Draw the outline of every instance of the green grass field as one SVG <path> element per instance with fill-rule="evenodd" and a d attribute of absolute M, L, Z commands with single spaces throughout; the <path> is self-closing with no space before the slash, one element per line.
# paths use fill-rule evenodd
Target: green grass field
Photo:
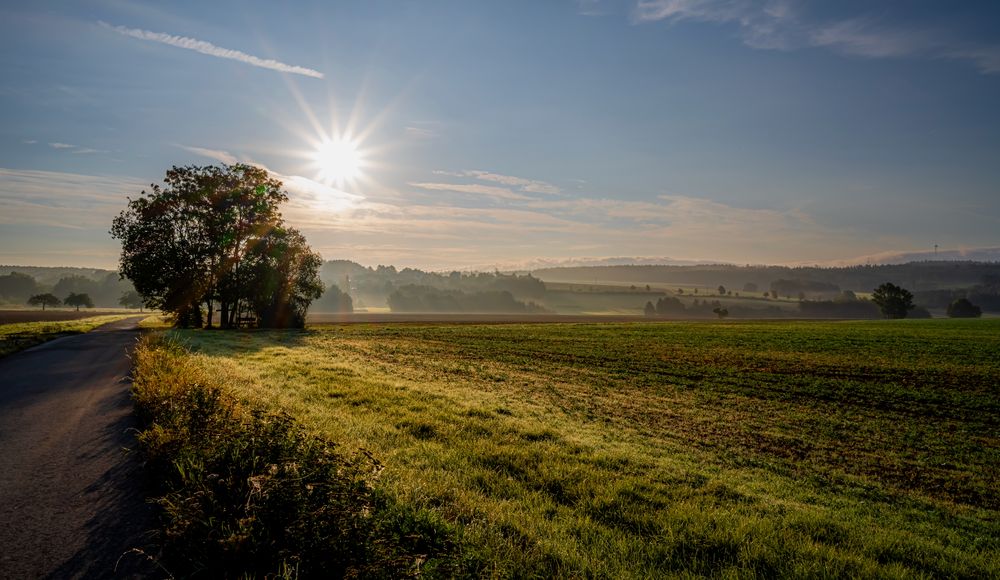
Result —
<path fill-rule="evenodd" d="M 314 327 L 302 332 L 174 332 L 194 353 L 195 361 L 239 396 L 285 410 L 349 449 L 367 449 L 385 465 L 378 485 L 401 502 L 439 514 L 459 528 L 470 574 L 503 577 L 581 577 L 732 576 L 998 577 L 1000 567 L 1000 320 L 492 325 L 362 325 Z"/>
<path fill-rule="evenodd" d="M 85 333 L 101 325 L 134 316 L 134 314 L 114 314 L 67 320 L 23 322 L 0 324 L 0 357 L 5 356 L 62 336 Z"/>

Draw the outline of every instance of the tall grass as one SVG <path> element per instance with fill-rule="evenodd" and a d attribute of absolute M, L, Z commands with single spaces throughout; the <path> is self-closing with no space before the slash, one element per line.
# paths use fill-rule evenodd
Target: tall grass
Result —
<path fill-rule="evenodd" d="M 248 405 L 235 399 L 212 375 L 197 367 L 177 344 L 146 336 L 135 350 L 134 398 L 137 412 L 146 425 L 138 437 L 149 473 L 159 490 L 155 502 L 161 509 L 161 565 L 175 575 L 210 578 L 277 577 L 396 577 L 461 574 L 465 565 L 457 555 L 454 529 L 430 512 L 407 509 L 373 488 L 382 466 L 369 453 L 343 453 L 334 443 L 309 432 L 287 414 Z"/>

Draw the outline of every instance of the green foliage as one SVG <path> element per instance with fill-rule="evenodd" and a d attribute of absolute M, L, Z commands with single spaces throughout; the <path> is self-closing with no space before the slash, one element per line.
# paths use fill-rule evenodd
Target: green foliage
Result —
<path fill-rule="evenodd" d="M 913 295 L 907 290 L 888 282 L 881 285 L 873 291 L 872 297 L 872 301 L 879 306 L 885 318 L 894 319 L 899 319 L 906 318 L 907 314 L 914 308 L 913 299 Z"/>
<path fill-rule="evenodd" d="M 160 495 L 154 501 L 162 509 L 162 565 L 176 575 L 222 578 L 295 576 L 301 578 L 360 577 L 407 578 L 427 571 L 449 576 L 460 571 L 450 553 L 454 548 L 454 531 L 437 516 L 399 506 L 376 492 L 371 485 L 382 467 L 370 454 L 346 455 L 331 442 L 306 430 L 286 413 L 274 413 L 238 402 L 218 383 L 191 365 L 178 345 L 146 338 L 135 351 L 136 377 L 133 389 L 136 410 L 147 424 L 139 438 L 151 479 L 157 483 Z"/>
<path fill-rule="evenodd" d="M 301 326 L 309 303 L 323 291 L 317 277 L 321 258 L 309 249 L 300 233 L 284 225 L 277 206 L 288 200 L 281 183 L 262 168 L 239 164 L 230 166 L 174 167 L 166 172 L 165 187 L 154 185 L 138 199 L 130 199 L 127 207 L 113 222 L 111 234 L 122 242 L 120 272 L 132 281 L 148 306 L 175 314 L 179 324 L 200 324 L 202 303 L 211 323 L 214 309 L 218 305 L 222 327 L 240 326 L 251 320 L 259 325 L 276 327 Z"/>
<path fill-rule="evenodd" d="M 78 312 L 80 307 L 93 308 L 94 305 L 93 301 L 89 295 L 85 293 L 70 293 L 62 302 L 68 306 L 75 307 Z"/>
<path fill-rule="evenodd" d="M 48 306 L 57 306 L 61 304 L 61 300 L 51 293 L 46 293 L 42 294 L 34 295 L 28 299 L 27 304 L 34 306 L 41 306 L 43 310 Z"/>
<path fill-rule="evenodd" d="M 982 314 L 981 308 L 965 298 L 959 298 L 952 302 L 947 309 L 947 315 L 951 318 L 979 318 Z"/>
<path fill-rule="evenodd" d="M 385 463 L 378 489 L 402 505 L 429 512 L 462 529 L 463 554 L 475 553 L 483 565 L 466 570 L 496 577 L 997 577 L 1000 547 L 998 473 L 1000 405 L 995 389 L 1000 373 L 1000 320 L 892 322 L 753 322 L 644 324 L 488 325 L 350 325 L 314 328 L 301 333 L 180 333 L 196 351 L 185 363 L 230 379 L 232 392 L 290 414 L 348 448 L 367 448 Z"/>

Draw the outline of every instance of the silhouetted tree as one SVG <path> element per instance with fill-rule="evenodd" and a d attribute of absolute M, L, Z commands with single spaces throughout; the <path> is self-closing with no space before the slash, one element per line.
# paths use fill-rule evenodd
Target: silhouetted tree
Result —
<path fill-rule="evenodd" d="M 724 285 L 719 285 L 717 289 L 719 294 L 721 295 L 725 295 L 726 293 L 726 289 Z"/>
<path fill-rule="evenodd" d="M 887 282 L 875 289 L 872 296 L 872 301 L 879 306 L 885 318 L 894 319 L 901 319 L 906 317 L 910 310 L 914 308 L 913 301 L 913 295 L 908 290 Z"/>
<path fill-rule="evenodd" d="M 655 307 L 651 301 L 647 301 L 647 302 L 644 308 L 644 315 L 648 318 L 654 318 L 657 313 Z"/>
<path fill-rule="evenodd" d="M 281 183 L 262 168 L 241 164 L 231 165 L 174 167 L 166 172 L 165 187 L 152 184 L 150 192 L 143 191 L 113 222 L 111 234 L 122 242 L 120 274 L 130 279 L 148 306 L 174 313 L 179 325 L 198 325 L 206 314 L 210 325 L 217 305 L 221 327 L 228 328 L 255 322 L 259 325 L 299 325 L 311 300 L 323 292 L 317 275 L 321 261 L 310 251 L 299 233 L 284 226 L 278 207 L 288 199 Z"/>
<path fill-rule="evenodd" d="M 43 311 L 45 310 L 46 306 L 57 306 L 61 304 L 60 299 L 51 293 L 32 295 L 27 302 L 29 305 L 36 306 L 41 306 Z"/>
<path fill-rule="evenodd" d="M 959 298 L 952 302 L 947 308 L 947 316 L 953 318 L 976 318 L 981 317 L 982 311 L 980 307 L 974 304 L 966 298 Z"/>
<path fill-rule="evenodd" d="M 727 309 L 722 307 L 716 307 L 711 311 L 718 316 L 719 319 L 724 319 L 729 313 Z"/>
<path fill-rule="evenodd" d="M 94 304 L 89 294 L 83 293 L 71 293 L 62 302 L 68 306 L 75 307 L 78 312 L 80 307 L 93 308 Z"/>

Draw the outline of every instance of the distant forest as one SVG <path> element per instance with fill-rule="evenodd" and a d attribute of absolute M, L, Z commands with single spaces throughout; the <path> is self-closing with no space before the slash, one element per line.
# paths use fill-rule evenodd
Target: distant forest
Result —
<path fill-rule="evenodd" d="M 715 308 L 725 307 L 731 317 L 879 317 L 872 304 L 854 299 L 852 293 L 866 294 L 887 281 L 911 290 L 917 306 L 941 312 L 956 299 L 966 298 L 987 312 L 1000 312 L 1000 263 L 953 261 L 929 261 L 895 265 L 859 266 L 838 268 L 716 265 L 692 266 L 614 266 L 551 268 L 522 273 L 484 272 L 433 272 L 383 265 L 368 267 L 346 260 L 325 261 L 319 272 L 327 291 L 311 307 L 312 312 L 343 312 L 388 308 L 394 312 L 565 313 L 596 312 L 641 314 L 647 301 L 655 304 L 666 296 L 678 296 L 685 307 L 669 313 L 672 317 L 711 317 Z M 133 289 L 128 280 L 119 280 L 117 272 L 101 269 L 0 266 L 0 304 L 23 306 L 31 295 L 49 291 L 62 299 L 70 293 L 88 293 L 98 307 L 117 307 L 122 294 Z"/>
<path fill-rule="evenodd" d="M 109 270 L 87 268 L 14 266 L 0 265 L 0 305 L 13 305 L 24 306 L 31 296 L 42 293 L 51 293 L 61 300 L 72 294 L 88 294 L 96 307 L 109 308 L 120 308 L 119 301 L 123 294 L 133 290 L 132 284 L 127 280 L 120 280 L 117 272 Z"/>
<path fill-rule="evenodd" d="M 1000 281 L 1000 262 L 948 261 L 921 261 L 895 265 L 865 265 L 846 267 L 808 267 L 713 265 L 682 266 L 660 265 L 601 266 L 540 269 L 530 272 L 536 277 L 547 282 L 558 282 L 608 284 L 654 284 L 693 285 L 712 287 L 719 285 L 740 289 L 748 283 L 767 290 L 777 280 L 797 280 L 830 285 L 838 290 L 850 290 L 856 292 L 868 292 L 884 282 L 891 282 L 915 293 L 923 291 L 965 288 L 980 285 L 994 285 Z"/>

